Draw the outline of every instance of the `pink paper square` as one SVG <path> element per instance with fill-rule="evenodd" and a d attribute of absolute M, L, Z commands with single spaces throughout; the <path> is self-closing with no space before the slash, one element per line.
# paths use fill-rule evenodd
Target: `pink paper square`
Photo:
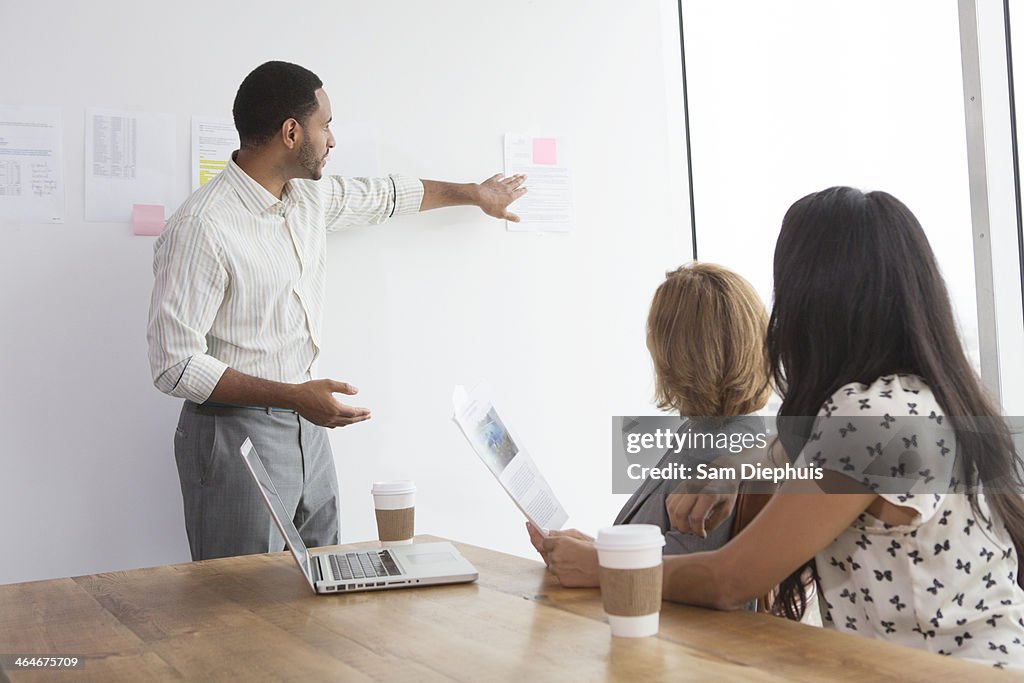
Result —
<path fill-rule="evenodd" d="M 132 213 L 133 229 L 134 234 L 140 236 L 158 236 L 161 232 L 165 224 L 164 213 L 165 209 L 163 205 L 154 205 L 134 204 Z"/>
<path fill-rule="evenodd" d="M 557 164 L 556 139 L 552 138 L 533 138 L 533 164 Z"/>

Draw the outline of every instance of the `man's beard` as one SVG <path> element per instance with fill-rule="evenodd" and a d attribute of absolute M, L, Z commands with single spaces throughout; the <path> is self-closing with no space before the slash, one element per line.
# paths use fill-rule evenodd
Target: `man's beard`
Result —
<path fill-rule="evenodd" d="M 308 139 L 304 139 L 299 148 L 299 161 L 301 166 L 307 171 L 309 179 L 318 180 L 322 178 L 322 162 L 323 158 L 316 153 Z"/>

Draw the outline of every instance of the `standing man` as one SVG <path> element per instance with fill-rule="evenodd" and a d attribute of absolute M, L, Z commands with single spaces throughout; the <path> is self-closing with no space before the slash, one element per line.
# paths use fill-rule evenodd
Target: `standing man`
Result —
<path fill-rule="evenodd" d="M 340 380 L 311 378 L 311 365 L 320 352 L 326 269 L 326 234 L 347 225 L 380 223 L 396 215 L 456 205 L 475 205 L 494 218 L 518 221 L 506 207 L 525 192 L 524 177 L 496 175 L 479 184 L 457 184 L 395 176 L 368 179 L 320 178 L 329 153 L 336 143 L 330 129 L 331 105 L 318 76 L 299 65 L 274 61 L 255 68 L 240 85 L 232 109 L 241 144 L 224 171 L 191 196 L 170 219 L 154 247 L 154 282 L 147 336 L 154 384 L 166 394 L 185 399 L 174 439 L 188 537 L 193 560 L 279 550 L 284 546 L 238 452 L 243 439 L 250 437 L 308 546 L 321 546 L 339 543 L 337 475 L 326 429 L 369 420 L 370 410 L 341 403 L 333 394 L 355 395 L 358 389 Z"/>

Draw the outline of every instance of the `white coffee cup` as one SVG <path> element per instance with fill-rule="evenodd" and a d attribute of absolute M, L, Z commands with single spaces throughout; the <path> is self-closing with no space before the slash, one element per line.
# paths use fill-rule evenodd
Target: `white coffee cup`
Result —
<path fill-rule="evenodd" d="M 406 545 L 413 543 L 414 529 L 415 495 L 416 487 L 412 480 L 395 480 L 397 481 L 374 482 L 371 491 L 373 496 L 379 539 L 383 546 Z"/>
<path fill-rule="evenodd" d="M 661 601 L 662 551 L 665 541 L 659 526 L 645 524 L 628 524 L 603 528 L 599 531 L 594 545 L 598 553 L 602 598 L 613 636 L 626 637 L 652 636 L 658 633 Z"/>

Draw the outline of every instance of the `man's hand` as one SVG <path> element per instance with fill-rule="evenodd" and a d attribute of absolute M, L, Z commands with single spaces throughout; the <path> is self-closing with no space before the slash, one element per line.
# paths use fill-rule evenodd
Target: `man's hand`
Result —
<path fill-rule="evenodd" d="M 348 406 L 337 401 L 333 396 L 334 392 L 350 395 L 358 393 L 357 389 L 348 383 L 325 379 L 314 380 L 299 384 L 293 384 L 267 380 L 240 373 L 228 367 L 210 395 L 209 400 L 236 406 L 265 406 L 292 409 L 314 424 L 331 428 L 353 424 L 370 418 L 370 411 L 365 408 Z"/>
<path fill-rule="evenodd" d="M 347 426 L 370 419 L 370 411 L 366 408 L 349 406 L 340 402 L 334 398 L 334 393 L 354 395 L 359 391 L 350 384 L 329 379 L 318 379 L 295 385 L 291 404 L 299 414 L 314 424 L 330 428 Z"/>
<path fill-rule="evenodd" d="M 527 188 L 522 185 L 526 179 L 526 175 L 517 175 L 506 178 L 503 174 L 496 174 L 479 185 L 479 198 L 478 205 L 484 213 L 495 218 L 508 220 L 512 222 L 520 222 L 520 217 L 507 211 L 507 206 L 527 192 Z"/>
<path fill-rule="evenodd" d="M 734 492 L 706 490 L 698 493 L 674 493 L 666 497 L 666 508 L 672 527 L 683 533 L 691 533 L 706 539 L 708 533 L 718 527 L 732 513 L 738 494 Z"/>

